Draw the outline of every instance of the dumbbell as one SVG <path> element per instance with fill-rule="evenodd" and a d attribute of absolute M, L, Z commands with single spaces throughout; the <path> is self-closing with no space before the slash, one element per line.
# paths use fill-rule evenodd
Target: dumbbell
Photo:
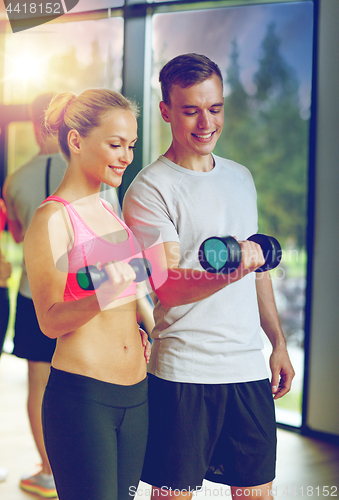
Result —
<path fill-rule="evenodd" d="M 225 237 L 212 237 L 204 240 L 199 249 L 199 261 L 202 267 L 207 271 L 211 273 L 228 274 L 236 270 L 240 264 L 241 260 L 241 248 L 239 243 L 230 235 Z M 253 241 L 261 246 L 265 260 L 264 264 L 255 271 L 262 272 L 273 269 L 279 265 L 282 256 L 282 252 L 280 244 L 274 237 L 261 234 L 254 234 L 247 239 Z"/>
<path fill-rule="evenodd" d="M 91 265 L 80 268 L 77 273 L 77 281 L 79 286 L 84 290 L 97 290 L 104 281 L 108 280 L 108 276 L 104 268 L 98 269 L 95 265 Z M 143 258 L 133 258 L 128 264 L 132 267 L 136 275 L 135 282 L 140 282 L 146 280 L 150 276 L 152 272 L 152 268 L 150 263 L 147 259 Z"/>

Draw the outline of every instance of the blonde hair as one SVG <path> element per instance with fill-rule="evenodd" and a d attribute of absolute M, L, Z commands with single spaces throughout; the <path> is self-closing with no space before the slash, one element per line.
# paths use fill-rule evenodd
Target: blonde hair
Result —
<path fill-rule="evenodd" d="M 121 109 L 131 111 L 136 119 L 138 115 L 138 108 L 136 104 L 123 96 L 119 93 L 108 89 L 87 89 L 78 96 L 70 92 L 65 92 L 57 94 L 52 100 L 45 114 L 45 125 L 58 139 L 59 146 L 66 159 L 70 160 L 70 152 L 68 144 L 68 132 L 73 129 L 77 130 L 81 137 L 86 137 L 96 127 L 100 126 L 100 121 L 103 114 L 113 109 Z"/>

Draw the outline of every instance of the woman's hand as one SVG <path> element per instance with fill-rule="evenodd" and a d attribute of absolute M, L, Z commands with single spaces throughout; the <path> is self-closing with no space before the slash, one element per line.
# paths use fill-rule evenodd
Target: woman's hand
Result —
<path fill-rule="evenodd" d="M 108 280 L 104 281 L 96 291 L 97 299 L 101 310 L 105 309 L 108 305 L 113 303 L 122 293 L 135 279 L 136 275 L 132 267 L 125 262 L 116 261 L 105 264 L 104 267 Z"/>
<path fill-rule="evenodd" d="M 146 360 L 147 365 L 148 364 L 150 360 L 151 350 L 151 344 L 148 339 L 148 335 L 143 329 L 139 327 L 139 331 L 141 336 L 142 342 L 143 347 L 144 345 L 144 356 Z"/>

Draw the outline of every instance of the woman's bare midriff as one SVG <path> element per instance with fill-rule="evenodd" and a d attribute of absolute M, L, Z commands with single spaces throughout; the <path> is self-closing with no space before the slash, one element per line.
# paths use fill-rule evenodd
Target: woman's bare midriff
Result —
<path fill-rule="evenodd" d="M 138 383 L 146 377 L 146 364 L 141 336 L 136 321 L 136 310 L 135 301 L 133 301 L 101 312 L 89 322 L 77 330 L 58 338 L 55 352 L 52 361 L 52 366 L 57 369 L 86 376 L 107 382 L 122 385 L 132 385 Z"/>

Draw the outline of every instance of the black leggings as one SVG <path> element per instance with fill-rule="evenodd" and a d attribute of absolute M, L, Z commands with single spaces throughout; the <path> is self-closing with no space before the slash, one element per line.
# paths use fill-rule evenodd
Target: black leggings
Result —
<path fill-rule="evenodd" d="M 136 492 L 142 469 L 147 439 L 148 425 L 148 404 L 147 379 L 133 386 L 121 386 L 58 370 L 52 368 L 44 397 L 42 411 L 44 438 L 57 489 L 59 500 L 125 500 L 133 498 Z"/>

